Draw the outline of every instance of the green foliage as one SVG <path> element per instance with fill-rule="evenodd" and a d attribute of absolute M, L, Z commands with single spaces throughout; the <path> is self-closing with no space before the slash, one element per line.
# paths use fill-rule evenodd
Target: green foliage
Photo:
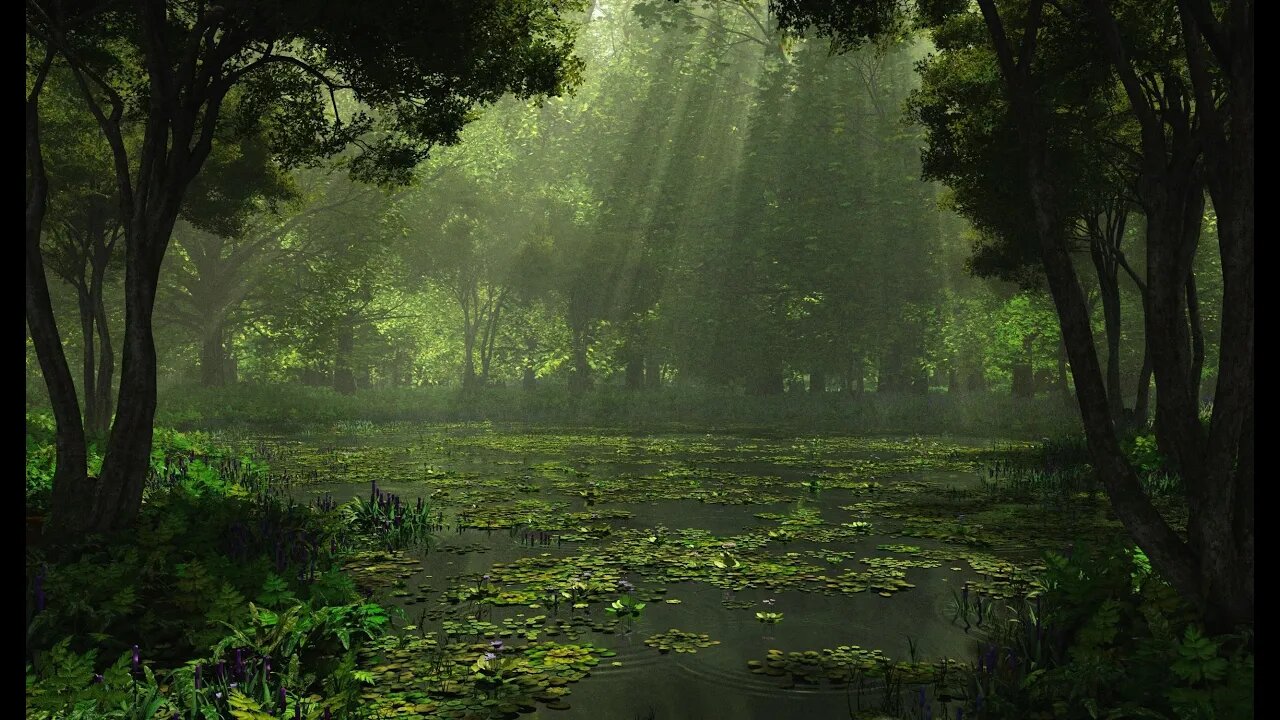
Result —
<path fill-rule="evenodd" d="M 1130 461 L 1141 474 L 1151 474 L 1167 468 L 1167 462 L 1158 449 L 1154 433 L 1135 435 L 1128 442 L 1125 449 Z"/>
<path fill-rule="evenodd" d="M 69 649 L 70 637 L 53 645 L 34 667 L 28 664 L 26 684 L 26 717 L 38 720 L 57 718 L 67 720 L 151 720 L 167 703 L 150 668 L 143 666 L 137 676 L 131 672 L 131 654 L 125 651 L 115 663 L 97 673 L 96 649 L 79 654 Z"/>
<path fill-rule="evenodd" d="M 546 387 L 531 391 L 515 388 L 483 388 L 467 393 L 449 387 L 373 388 L 349 397 L 323 387 L 244 385 L 214 390 L 188 386 L 162 393 L 161 420 L 182 427 L 233 427 L 263 429 L 326 428 L 338 423 L 366 421 L 378 424 L 409 421 L 454 422 L 537 423 L 652 429 L 770 427 L 800 432 L 930 432 L 1036 438 L 1075 432 L 1079 426 L 1078 414 L 1048 396 L 1015 402 L 1005 393 L 934 393 L 924 396 L 868 392 L 855 400 L 834 392 L 817 397 L 794 392 L 774 397 L 750 397 L 713 388 L 681 388 L 635 394 L 619 388 L 600 387 L 582 398 L 572 398 L 562 388 Z"/>
<path fill-rule="evenodd" d="M 1197 617 L 1155 573 L 1141 553 L 1124 548 L 1094 551 L 1078 550 L 1069 556 L 1048 552 L 1036 597 L 1016 602 L 989 623 L 989 640 L 980 648 L 976 671 L 969 681 L 967 707 L 975 718 L 1038 718 L 1089 719 L 1134 717 L 1199 720 L 1251 717 L 1253 709 L 1253 656 L 1248 637 L 1233 635 L 1206 637 L 1197 624 Z"/>
<path fill-rule="evenodd" d="M 27 632 L 29 657 L 27 700 L 30 717 L 125 718 L 167 717 L 175 713 L 184 718 L 257 717 L 280 712 L 279 691 L 285 687 L 287 716 L 320 717 L 326 707 L 339 714 L 359 706 L 352 656 L 362 643 L 381 636 L 390 628 L 390 618 L 380 605 L 359 601 L 352 579 L 338 568 L 337 558 L 325 554 L 306 556 L 300 566 L 297 553 L 281 554 L 281 542 L 311 536 L 317 549 L 328 546 L 334 519 L 324 512 L 286 504 L 267 492 L 249 497 L 232 479 L 217 477 L 220 464 L 199 453 L 207 438 L 161 431 L 153 459 L 153 475 L 181 465 L 183 480 L 149 491 L 149 500 L 131 533 L 105 544 L 90 544 L 74 559 L 43 563 L 38 554 L 28 558 L 29 574 L 37 567 L 44 606 L 30 620 Z M 98 656 L 115 651 L 124 653 L 116 664 L 102 668 Z M 143 664 L 133 669 L 134 645 L 142 645 Z M 310 687 L 325 688 L 325 696 L 306 694 Z M 231 669 L 243 658 L 249 659 L 233 678 Z M 308 563 L 319 567 L 313 582 Z"/>
<path fill-rule="evenodd" d="M 609 613 L 619 618 L 630 619 L 638 618 L 646 605 L 644 602 L 640 602 L 629 595 L 623 595 L 614 601 L 604 609 Z"/>

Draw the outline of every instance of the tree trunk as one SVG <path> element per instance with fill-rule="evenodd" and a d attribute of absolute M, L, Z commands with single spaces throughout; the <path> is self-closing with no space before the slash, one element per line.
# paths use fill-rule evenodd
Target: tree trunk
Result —
<path fill-rule="evenodd" d="M 572 364 L 569 377 L 568 386 L 571 393 L 576 395 L 584 393 L 591 387 L 591 370 L 588 358 L 588 342 L 586 329 L 581 327 L 572 329 Z"/>
<path fill-rule="evenodd" d="M 1091 457 L 1118 517 L 1164 578 L 1188 600 L 1203 602 L 1201 579 L 1189 548 L 1149 501 L 1117 438 L 1093 338 L 1088 307 L 1076 273 L 1057 208 L 1058 196 L 1048 158 L 1048 143 L 1039 120 L 1043 111 L 1036 97 L 1027 62 L 1035 55 L 1028 46 L 1014 51 L 993 0 L 977 0 L 995 48 L 1010 102 L 1010 116 L 1015 124 L 1034 213 L 1042 263 L 1060 323 L 1075 382 L 1075 391 Z M 1106 44 L 1111 48 L 1121 42 L 1113 18 L 1111 24 L 1100 23 Z M 1148 330 L 1154 355 L 1159 353 L 1159 342 L 1166 338 L 1158 330 L 1152 334 L 1154 312 L 1148 312 Z M 1030 43 L 1044 3 L 1032 3 L 1031 33 L 1023 34 Z M 1090 0 L 1096 15 L 1110 15 L 1101 0 Z M 1149 270 L 1147 284 L 1156 306 L 1156 284 Z M 1164 383 L 1156 362 L 1157 382 Z M 1158 411 L 1164 412 L 1162 395 Z"/>
<path fill-rule="evenodd" d="M 337 331 L 336 352 L 334 358 L 334 369 L 333 386 L 336 391 L 345 395 L 354 394 L 356 390 L 355 377 L 353 364 L 354 346 L 354 319 L 350 313 L 346 313 L 339 321 Z"/>
<path fill-rule="evenodd" d="M 808 390 L 810 394 L 817 395 L 825 393 L 826 385 L 826 374 L 824 370 L 816 369 L 811 371 L 809 378 L 809 385 Z"/>
<path fill-rule="evenodd" d="M 1028 337 L 1023 339 L 1023 355 L 1014 362 L 1011 369 L 1011 395 L 1015 398 L 1029 398 L 1034 396 L 1034 376 L 1031 358 L 1032 339 Z"/>
<path fill-rule="evenodd" d="M 860 395 L 864 392 L 865 386 L 865 376 L 866 372 L 865 361 L 865 356 L 861 353 L 855 353 L 850 371 L 852 381 L 852 385 L 851 389 L 854 394 Z"/>
<path fill-rule="evenodd" d="M 1144 346 L 1143 360 L 1139 376 L 1134 409 L 1134 422 L 1138 428 L 1146 427 L 1150 418 L 1150 393 L 1153 373 L 1149 349 Z"/>
<path fill-rule="evenodd" d="M 477 316 L 473 316 L 473 309 L 479 303 L 473 302 L 464 302 L 462 306 L 464 327 L 464 354 L 462 370 L 462 387 L 464 391 L 473 390 L 477 384 L 474 352 L 480 321 L 478 308 L 474 310 Z M 471 297 L 469 294 L 463 297 Z M 464 292 L 474 292 L 470 290 Z"/>
<path fill-rule="evenodd" d="M 1071 399 L 1070 389 L 1068 380 L 1069 364 L 1065 344 L 1060 342 L 1057 360 L 1057 388 L 1062 399 L 1069 403 Z M 1113 419 L 1118 420 L 1120 416 L 1114 414 Z M 1110 394 L 1108 398 L 1110 402 Z"/>
<path fill-rule="evenodd" d="M 1107 346 L 1106 382 L 1109 406 L 1114 420 L 1119 420 L 1123 413 L 1123 396 L 1120 367 L 1121 311 L 1117 266 L 1113 258 L 1109 257 L 1100 245 L 1106 240 L 1099 235 L 1090 242 L 1091 254 L 1096 270 L 1103 307 L 1105 334 Z"/>
<path fill-rule="evenodd" d="M 207 388 L 223 387 L 226 383 L 225 371 L 227 359 L 224 344 L 224 324 L 219 321 L 213 321 L 207 328 L 202 341 L 199 360 L 201 385 Z"/>
<path fill-rule="evenodd" d="M 126 240 L 125 329 L 121 376 L 116 414 L 99 482 L 75 504 L 79 520 L 74 527 L 84 532 L 109 533 L 123 528 L 134 520 L 141 506 L 143 489 L 150 462 L 157 389 L 156 381 L 157 363 L 152 322 L 159 273 L 176 214 L 176 210 L 148 218 L 146 224 L 139 222 Z"/>
<path fill-rule="evenodd" d="M 495 296 L 490 288 L 490 297 L 484 307 L 489 308 L 484 324 L 484 328 L 480 340 L 480 354 L 481 362 L 480 385 L 489 385 L 490 368 L 502 313 L 505 304 L 506 290 L 499 291 Z"/>
<path fill-rule="evenodd" d="M 760 396 L 780 395 L 785 391 L 783 373 L 780 363 L 755 369 L 755 374 L 749 379 L 748 390 L 749 394 Z"/>
<path fill-rule="evenodd" d="M 25 105 L 25 150 L 27 181 L 25 197 L 25 310 L 26 320 L 48 392 L 56 425 L 55 436 L 56 465 L 53 480 L 52 509 L 49 527 L 50 534 L 71 537 L 76 530 L 74 516 L 65 509 L 85 480 L 87 473 L 86 443 L 76 391 L 57 328 L 40 248 L 40 241 L 47 204 L 48 184 L 40 143 L 38 101 L 41 90 L 54 56 L 52 50 L 47 50 Z"/>
<path fill-rule="evenodd" d="M 642 354 L 630 348 L 627 351 L 627 357 L 625 365 L 625 387 L 629 390 L 641 390 L 644 386 L 644 358 Z"/>
<path fill-rule="evenodd" d="M 477 385 L 477 377 L 475 368 L 474 351 L 474 335 L 468 332 L 464 337 L 464 354 L 462 372 L 462 386 L 464 390 L 473 390 Z"/>
<path fill-rule="evenodd" d="M 81 280 L 77 285 L 77 301 L 80 319 L 83 348 L 82 361 L 82 393 L 84 400 L 83 422 L 87 434 L 92 434 L 98 415 L 97 401 L 99 396 L 96 386 L 97 382 L 97 361 L 95 353 L 95 313 L 88 289 Z"/>
<path fill-rule="evenodd" d="M 662 375 L 661 364 L 651 355 L 646 358 L 645 367 L 645 386 L 647 389 L 654 390 L 660 389 L 662 385 Z"/>
<path fill-rule="evenodd" d="M 104 297 L 103 278 L 111 250 L 115 243 L 114 239 L 110 245 L 99 247 L 100 253 L 96 255 L 90 289 L 98 341 L 97 353 L 98 357 L 98 374 L 95 388 L 97 395 L 95 402 L 96 414 L 88 424 L 88 431 L 96 436 L 105 437 L 110 430 L 113 414 L 112 389 L 115 361 Z"/>
<path fill-rule="evenodd" d="M 1188 313 L 1192 345 L 1192 359 L 1190 377 L 1190 386 L 1198 402 L 1200 400 L 1205 350 L 1204 329 L 1199 307 L 1199 302 L 1194 271 L 1188 275 L 1186 283 L 1186 290 Z"/>
<path fill-rule="evenodd" d="M 1196 493 L 1188 500 L 1206 520 L 1203 537 L 1197 540 L 1206 581 L 1204 593 L 1212 599 L 1210 627 L 1221 628 L 1254 621 L 1254 547 L 1253 464 L 1255 381 L 1255 236 L 1254 3 L 1230 2 L 1219 21 L 1205 5 L 1180 2 L 1189 67 L 1200 107 L 1215 107 L 1219 77 L 1225 80 L 1225 99 L 1219 112 L 1206 113 L 1199 119 L 1204 140 L 1207 181 L 1216 211 L 1223 286 L 1218 372 L 1205 459 L 1204 493 Z M 1217 75 L 1206 69 L 1205 44 L 1221 72 Z"/>
<path fill-rule="evenodd" d="M 1119 444 L 1095 349 L 1088 309 L 1066 244 L 1058 235 L 1060 227 L 1052 214 L 1052 192 L 1046 179 L 1043 160 L 1038 157 L 1039 144 L 1026 143 L 1031 155 L 1028 173 L 1034 199 L 1043 263 L 1060 322 L 1075 382 L 1076 395 L 1091 456 L 1118 517 L 1161 574 L 1186 598 L 1199 598 L 1199 580 L 1186 546 L 1150 502 Z"/>

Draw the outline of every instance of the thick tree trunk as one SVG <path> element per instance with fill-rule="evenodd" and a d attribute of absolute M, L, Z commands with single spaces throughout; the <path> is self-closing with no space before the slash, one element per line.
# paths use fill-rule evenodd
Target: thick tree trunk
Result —
<path fill-rule="evenodd" d="M 156 403 L 156 357 L 152 320 L 159 273 L 176 214 L 176 209 L 144 224 L 138 221 L 126 244 L 125 308 L 126 320 L 118 408 L 104 459 L 101 478 L 75 502 L 76 527 L 84 532 L 109 533 L 123 528 L 134 520 L 140 508 L 144 485 L 150 461 Z"/>
<path fill-rule="evenodd" d="M 1206 178 L 1216 211 L 1223 284 L 1219 360 L 1213 410 L 1204 456 L 1204 478 L 1192 486 L 1188 501 L 1193 510 L 1188 529 L 1199 558 L 1206 597 L 1210 598 L 1208 620 L 1211 630 L 1231 629 L 1238 624 L 1251 624 L 1254 617 L 1254 555 L 1253 460 L 1255 295 L 1254 290 L 1254 175 L 1254 3 L 1230 2 L 1219 20 L 1205 4 L 1179 1 L 1190 74 L 1197 96 L 1198 119 L 1205 148 Z M 1225 102 L 1218 106 L 1219 76 L 1225 81 Z M 1205 66 L 1211 53 L 1221 73 L 1216 75 Z M 1157 390 L 1163 381 L 1157 366 Z"/>
<path fill-rule="evenodd" d="M 1036 99 L 1028 62 L 1034 55 L 1030 46 L 1014 51 L 993 0 L 977 0 L 997 53 L 1010 101 L 1010 114 L 1016 124 L 1035 218 L 1042 263 L 1058 315 L 1075 382 L 1075 390 L 1091 458 L 1119 519 L 1151 560 L 1154 567 L 1183 597 L 1202 602 L 1201 577 L 1189 548 L 1152 505 L 1121 448 L 1117 438 L 1093 338 L 1089 312 L 1063 232 L 1065 228 L 1056 210 L 1058 197 L 1047 156 L 1047 142 L 1042 132 L 1041 108 Z M 1035 41 L 1034 28 L 1044 4 L 1037 0 L 1032 6 L 1031 33 L 1024 34 L 1027 42 Z M 1154 354 L 1158 354 L 1159 343 L 1167 338 L 1158 332 L 1150 333 L 1154 323 L 1148 312 L 1148 334 Z M 1113 20 L 1110 26 L 1100 22 L 1109 47 L 1120 42 Z M 1090 2 L 1097 15 L 1109 13 L 1101 0 Z M 1151 272 L 1147 273 L 1149 288 L 1154 290 Z M 1163 382 L 1156 362 L 1157 382 Z"/>
<path fill-rule="evenodd" d="M 55 436 L 56 465 L 53 480 L 52 511 L 49 527 L 51 534 L 71 537 L 76 530 L 73 515 L 65 510 L 76 489 L 84 484 L 87 472 L 86 443 L 75 386 L 58 331 L 50 297 L 40 246 L 40 241 L 47 204 L 48 184 L 40 142 L 38 99 L 54 56 L 48 49 L 38 70 L 33 88 L 27 95 L 25 106 L 25 151 L 27 179 L 25 198 L 25 309 L 26 321 L 46 385 L 56 425 Z"/>
<path fill-rule="evenodd" d="M 219 321 L 213 321 L 207 328 L 201 344 L 199 360 L 201 385 L 208 388 L 221 387 L 225 385 L 227 379 L 225 375 L 227 360 L 224 342 L 224 324 Z"/>
<path fill-rule="evenodd" d="M 1035 156 L 1039 145 L 1027 143 L 1032 154 L 1028 172 L 1035 204 L 1044 267 L 1059 318 L 1075 382 L 1076 395 L 1091 456 L 1118 517 L 1164 577 L 1187 598 L 1199 598 L 1199 579 L 1187 547 L 1150 502 L 1119 444 L 1095 349 L 1088 311 L 1066 244 L 1058 235 L 1060 227 L 1051 213 L 1053 192 L 1045 178 L 1044 163 Z"/>
<path fill-rule="evenodd" d="M 644 369 L 645 368 L 643 355 L 636 351 L 629 349 L 627 352 L 627 357 L 625 365 L 625 387 L 629 390 L 639 390 L 644 388 Z"/>
<path fill-rule="evenodd" d="M 51 502 L 54 517 L 49 521 L 52 534 L 70 536 L 75 530 L 72 515 L 64 510 L 85 481 L 87 472 L 86 439 L 75 387 L 56 325 L 39 245 L 39 225 L 42 219 L 43 207 L 37 207 L 35 213 L 29 200 L 27 209 L 26 276 L 26 320 L 48 392 L 56 425 L 55 438 L 56 461 Z"/>

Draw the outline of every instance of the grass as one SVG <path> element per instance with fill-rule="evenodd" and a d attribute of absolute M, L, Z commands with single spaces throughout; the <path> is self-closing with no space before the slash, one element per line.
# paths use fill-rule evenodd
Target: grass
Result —
<path fill-rule="evenodd" d="M 669 388 L 658 391 L 635 392 L 603 386 L 576 398 L 560 388 L 541 388 L 531 391 L 513 388 L 489 388 L 468 392 L 446 387 L 368 389 L 347 397 L 329 389 L 300 386 L 242 384 L 224 388 L 173 387 L 161 393 L 157 423 L 182 429 L 241 426 L 297 429 L 308 426 L 328 427 L 337 423 L 434 422 L 482 421 L 657 430 L 729 431 L 765 427 L 785 432 L 900 433 L 993 435 L 1036 438 L 1073 432 L 1079 425 L 1075 409 L 1050 396 L 1020 401 L 1001 394 L 950 394 L 939 392 L 923 396 L 867 393 L 856 397 L 834 393 L 818 396 L 796 393 L 760 398 L 704 388 Z"/>

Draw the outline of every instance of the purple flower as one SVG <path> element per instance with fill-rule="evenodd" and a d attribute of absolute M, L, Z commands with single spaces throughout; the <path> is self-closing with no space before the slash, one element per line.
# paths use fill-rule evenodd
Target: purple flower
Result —
<path fill-rule="evenodd" d="M 491 652 L 486 652 L 483 657 L 487 661 L 497 660 L 497 655 Z"/>
<path fill-rule="evenodd" d="M 491 641 L 490 646 L 495 651 L 500 651 L 504 649 L 504 644 L 502 640 L 498 639 L 498 640 Z"/>
<path fill-rule="evenodd" d="M 140 651 L 139 646 L 135 644 L 132 647 L 132 668 L 135 673 L 139 670 L 140 662 Z"/>
<path fill-rule="evenodd" d="M 331 710 L 326 706 L 324 710 L 323 720 L 332 720 Z"/>
<path fill-rule="evenodd" d="M 104 682 L 104 676 L 101 674 L 95 674 L 94 676 L 93 683 L 100 684 Z"/>
<path fill-rule="evenodd" d="M 633 590 L 635 586 L 632 583 L 625 579 L 620 579 L 618 582 L 618 587 L 624 591 L 628 591 Z"/>
<path fill-rule="evenodd" d="M 994 672 L 996 668 L 997 656 L 997 648 L 995 644 L 990 644 L 985 655 L 985 663 L 988 671 Z"/>
<path fill-rule="evenodd" d="M 279 696 L 279 707 L 281 712 L 283 712 L 287 705 L 287 697 L 285 688 L 281 687 L 278 694 Z"/>

